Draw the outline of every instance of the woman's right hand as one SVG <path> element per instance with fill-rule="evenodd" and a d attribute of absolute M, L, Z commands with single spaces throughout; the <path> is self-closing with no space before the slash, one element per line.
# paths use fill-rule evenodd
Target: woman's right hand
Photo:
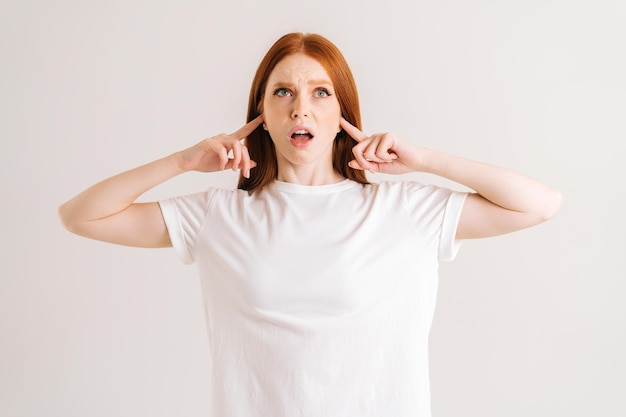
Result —
<path fill-rule="evenodd" d="M 256 162 L 251 159 L 247 148 L 241 141 L 255 130 L 263 121 L 262 114 L 233 133 L 229 134 L 220 134 L 204 140 L 193 146 L 177 153 L 179 167 L 183 171 L 193 171 L 208 172 L 221 171 L 227 169 L 237 170 L 241 169 L 243 176 L 249 179 L 250 169 L 256 166 Z M 232 152 L 232 158 L 228 155 Z"/>
<path fill-rule="evenodd" d="M 253 132 L 264 120 L 260 116 L 230 135 L 222 134 L 203 141 L 187 149 L 108 178 L 92 186 L 66 202 L 59 207 L 59 215 L 64 226 L 72 232 L 89 238 L 123 245 L 145 247 L 160 247 L 171 246 L 169 236 L 158 202 L 135 203 L 137 198 L 151 188 L 183 172 L 192 170 L 209 172 L 227 169 L 241 169 L 244 175 L 248 175 L 251 168 L 256 165 L 250 158 L 247 149 L 240 140 Z M 232 160 L 228 155 L 231 150 L 233 155 Z"/>

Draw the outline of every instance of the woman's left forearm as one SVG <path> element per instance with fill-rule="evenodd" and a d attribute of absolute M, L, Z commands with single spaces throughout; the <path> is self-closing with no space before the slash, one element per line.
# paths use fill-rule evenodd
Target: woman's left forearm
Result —
<path fill-rule="evenodd" d="M 559 192 L 520 173 L 504 168 L 447 154 L 428 149 L 422 149 L 421 167 L 419 170 L 440 176 L 461 184 L 473 190 L 484 198 L 497 205 L 506 209 L 522 213 L 529 213 L 544 219 L 552 217 L 558 210 L 561 204 L 562 197 Z"/>

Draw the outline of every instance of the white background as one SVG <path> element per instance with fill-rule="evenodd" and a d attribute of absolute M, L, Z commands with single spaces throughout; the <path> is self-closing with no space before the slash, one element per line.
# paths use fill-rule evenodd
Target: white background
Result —
<path fill-rule="evenodd" d="M 249 87 L 260 58 L 280 35 L 293 31 L 317 32 L 331 39 L 349 60 L 359 87 L 365 132 L 389 131 L 421 145 L 519 170 L 562 191 L 566 200 L 556 219 L 532 229 L 499 238 L 465 242 L 456 261 L 442 265 L 439 302 L 430 341 L 434 417 L 626 417 L 626 278 L 624 233 L 626 110 L 626 2 L 619 0 L 508 0 L 314 1 L 84 1 L 4 0 L 0 12 L 0 157 L 2 217 L 0 280 L 0 415 L 8 417 L 61 416 L 205 416 L 208 367 L 200 291 L 194 268 L 179 264 L 172 250 L 144 250 L 109 245 L 76 237 L 61 229 L 55 207 L 98 180 L 178 150 L 216 133 L 234 131 L 244 123 Z M 146 200 L 201 190 L 209 184 L 235 185 L 234 173 L 186 174 L 148 193 Z M 417 174 L 406 178 L 447 183 Z"/>

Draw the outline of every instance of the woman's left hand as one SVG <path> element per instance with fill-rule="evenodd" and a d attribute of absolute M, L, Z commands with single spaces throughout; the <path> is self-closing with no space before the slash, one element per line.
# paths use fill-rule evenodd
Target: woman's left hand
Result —
<path fill-rule="evenodd" d="M 417 171 L 433 174 L 461 184 L 476 192 L 468 196 L 464 204 L 457 228 L 456 239 L 462 239 L 494 236 L 523 229 L 540 223 L 552 217 L 560 208 L 562 197 L 560 193 L 547 186 L 519 173 L 504 168 L 443 153 L 409 144 L 388 133 L 378 134 L 368 136 L 342 118 L 341 125 L 345 131 L 359 143 L 353 149 L 355 159 L 348 164 L 355 169 L 365 169 L 375 172 L 399 174 Z"/>
<path fill-rule="evenodd" d="M 374 172 L 389 174 L 402 174 L 411 172 L 420 171 L 423 164 L 423 156 L 422 149 L 414 145 L 404 141 L 392 134 L 388 133 L 379 133 L 369 136 L 350 123 L 342 117 L 340 123 L 341 127 L 353 138 L 359 143 L 352 149 L 355 159 L 349 162 L 349 166 L 354 169 L 367 170 Z"/>

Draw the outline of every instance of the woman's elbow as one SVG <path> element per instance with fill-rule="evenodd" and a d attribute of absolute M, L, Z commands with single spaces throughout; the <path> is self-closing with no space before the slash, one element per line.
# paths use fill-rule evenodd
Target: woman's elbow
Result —
<path fill-rule="evenodd" d="M 563 195 L 559 191 L 555 190 L 550 190 L 547 196 L 544 198 L 542 207 L 541 207 L 539 216 L 541 222 L 549 220 L 555 216 L 559 211 L 562 205 L 563 199 Z"/>
<path fill-rule="evenodd" d="M 78 229 L 78 223 L 72 215 L 69 207 L 67 202 L 57 208 L 57 214 L 62 225 L 66 230 L 72 233 L 79 234 Z"/>

